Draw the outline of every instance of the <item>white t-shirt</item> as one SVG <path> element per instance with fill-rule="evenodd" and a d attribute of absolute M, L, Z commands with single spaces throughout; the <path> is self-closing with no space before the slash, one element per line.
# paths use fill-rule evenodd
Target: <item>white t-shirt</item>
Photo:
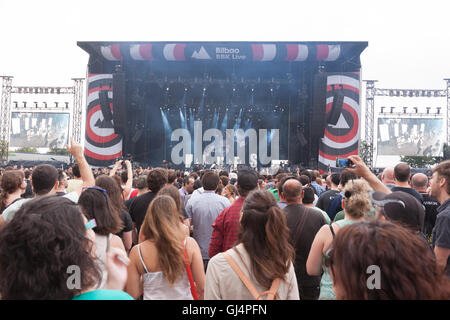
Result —
<path fill-rule="evenodd" d="M 29 199 L 25 199 L 14 202 L 3 211 L 2 216 L 5 222 L 8 222 L 12 220 L 16 212 L 20 209 L 22 205 L 29 201 L 33 199 L 34 198 L 27 198 Z M 77 192 L 72 192 L 62 196 L 69 199 L 76 203 L 78 203 L 79 196 Z"/>

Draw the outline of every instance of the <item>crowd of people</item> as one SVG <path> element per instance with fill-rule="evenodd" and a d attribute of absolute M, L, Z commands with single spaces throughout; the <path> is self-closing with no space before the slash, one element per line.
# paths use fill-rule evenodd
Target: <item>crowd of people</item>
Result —
<path fill-rule="evenodd" d="M 450 299 L 450 160 L 439 163 L 433 169 L 432 177 L 419 173 L 412 175 L 410 167 L 404 163 L 386 169 L 377 177 L 358 156 L 350 156 L 353 166 L 336 173 L 321 174 L 315 170 L 280 170 L 274 175 L 264 175 L 250 168 L 235 170 L 197 170 L 188 172 L 161 168 L 133 168 L 131 161 L 118 161 L 113 168 L 92 169 L 84 158 L 82 146 L 72 141 L 67 148 L 77 163 L 68 170 L 58 169 L 50 165 L 41 165 L 31 168 L 8 167 L 1 170 L 0 219 L 0 299 L 157 300 L 233 300 L 266 299 L 289 300 L 346 299 Z"/>

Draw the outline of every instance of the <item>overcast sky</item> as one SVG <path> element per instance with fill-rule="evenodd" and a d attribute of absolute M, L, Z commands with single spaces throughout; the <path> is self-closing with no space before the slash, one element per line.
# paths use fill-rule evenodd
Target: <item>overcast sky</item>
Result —
<path fill-rule="evenodd" d="M 369 45 L 362 55 L 362 79 L 379 79 L 378 87 L 419 88 L 444 88 L 443 78 L 450 77 L 450 70 L 448 24 L 449 1 L 363 1 L 329 0 L 313 1 L 243 1 L 195 1 L 136 1 L 92 0 L 62 1 L 0 0 L 0 74 L 13 75 L 13 85 L 72 85 L 71 77 L 85 77 L 88 55 L 76 45 L 77 41 L 255 41 L 368 41 Z"/>

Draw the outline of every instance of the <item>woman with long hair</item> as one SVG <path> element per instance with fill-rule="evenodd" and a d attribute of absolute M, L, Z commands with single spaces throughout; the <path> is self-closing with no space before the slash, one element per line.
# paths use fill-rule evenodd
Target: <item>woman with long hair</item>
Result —
<path fill-rule="evenodd" d="M 132 241 L 132 236 L 134 227 L 131 216 L 130 216 L 124 203 L 124 200 L 120 183 L 120 178 L 118 182 L 117 179 L 113 178 L 118 176 L 111 177 L 106 175 L 101 175 L 96 178 L 95 183 L 96 186 L 105 190 L 106 190 L 107 194 L 108 202 L 111 213 L 115 216 L 119 216 L 122 221 L 122 228 L 115 234 L 122 239 L 125 249 L 128 253 L 131 248 L 133 240 Z"/>
<path fill-rule="evenodd" d="M 324 225 L 317 233 L 312 244 L 306 264 L 307 272 L 310 276 L 319 276 L 323 273 L 320 286 L 320 294 L 319 299 L 335 299 L 335 294 L 332 288 L 332 283 L 328 268 L 326 266 L 325 262 L 328 258 L 328 254 L 331 248 L 333 239 L 340 229 L 348 225 L 358 222 L 365 218 L 371 207 L 370 194 L 370 188 L 367 182 L 363 180 L 350 180 L 345 186 L 344 191 L 344 196 L 342 200 L 342 205 L 345 216 L 343 220 L 340 220 L 329 225 Z"/>
<path fill-rule="evenodd" d="M 182 225 L 180 221 L 180 215 L 175 202 L 169 195 L 158 195 L 151 203 L 147 211 L 141 230 L 143 236 L 146 240 L 134 247 L 130 253 L 130 264 L 128 268 L 128 278 L 126 290 L 132 297 L 137 298 L 143 295 L 144 300 L 192 300 L 194 289 L 198 294 L 199 299 L 203 298 L 204 279 L 205 277 L 202 257 L 200 249 L 196 241 L 184 234 Z"/>
<path fill-rule="evenodd" d="M 0 295 L 2 299 L 11 300 L 46 300 L 55 299 L 59 300 L 74 299 L 132 299 L 129 295 L 121 291 L 125 285 L 128 259 L 124 251 L 113 249 L 108 253 L 108 277 L 106 290 L 97 290 L 97 286 L 101 278 L 101 273 L 95 261 L 95 235 L 91 228 L 96 225 L 88 220 L 82 213 L 78 205 L 67 198 L 56 196 L 46 196 L 29 201 L 22 206 L 11 221 L 0 231 Z"/>
<path fill-rule="evenodd" d="M 373 219 L 372 221 L 364 221 L 347 226 L 338 233 L 333 243 L 333 248 L 328 262 L 333 280 L 333 287 L 337 299 L 364 300 L 406 300 L 410 299 L 419 300 L 450 300 L 450 280 L 438 266 L 432 252 L 424 241 L 411 231 L 395 223 Z"/>
<path fill-rule="evenodd" d="M 267 290 L 271 291 L 269 297 L 282 300 L 299 299 L 297 282 L 293 266 L 294 250 L 289 242 L 289 230 L 286 224 L 285 214 L 279 209 L 276 199 L 269 191 L 259 190 L 249 194 L 245 200 L 240 221 L 241 227 L 237 245 L 225 252 L 215 255 L 210 261 L 207 269 L 205 289 L 205 299 L 216 300 L 247 300 L 254 299 Z M 249 287 L 243 283 L 250 283 Z M 249 282 L 244 282 L 245 277 Z"/>
<path fill-rule="evenodd" d="M 158 195 L 167 195 L 171 197 L 175 202 L 180 216 L 180 220 L 182 224 L 182 226 L 186 236 L 190 236 L 190 226 L 189 221 L 190 221 L 181 202 L 181 199 L 179 191 L 175 186 L 171 185 L 168 185 L 164 187 L 158 192 Z"/>
<path fill-rule="evenodd" d="M 221 195 L 227 198 L 230 202 L 230 204 L 233 204 L 236 199 L 238 195 L 238 192 L 235 186 L 231 184 L 227 184 L 223 189 L 223 190 Z"/>
<path fill-rule="evenodd" d="M 25 181 L 25 176 L 23 171 L 17 170 L 6 170 L 1 178 L 0 208 L 0 214 L 11 204 L 15 201 L 21 199 L 21 195 L 25 193 L 27 185 Z"/>
<path fill-rule="evenodd" d="M 89 220 L 94 219 L 96 220 L 96 227 L 92 230 L 95 232 L 96 256 L 98 265 L 102 273 L 102 280 L 99 286 L 101 289 L 106 285 L 107 273 L 106 267 L 107 253 L 110 246 L 121 249 L 125 251 L 122 240 L 114 234 L 121 230 L 122 226 L 122 221 L 117 213 L 109 208 L 106 190 L 96 187 L 90 187 L 83 190 L 79 198 L 78 203 L 81 208 L 82 212 Z"/>

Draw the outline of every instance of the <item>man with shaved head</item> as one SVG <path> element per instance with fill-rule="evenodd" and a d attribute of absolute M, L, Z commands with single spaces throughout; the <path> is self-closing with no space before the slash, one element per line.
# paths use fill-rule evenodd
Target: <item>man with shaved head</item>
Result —
<path fill-rule="evenodd" d="M 314 209 L 305 207 L 302 203 L 303 193 L 303 185 L 296 179 L 288 179 L 283 185 L 282 192 L 287 204 L 283 210 L 286 214 L 287 221 L 287 225 L 290 230 L 290 240 L 295 250 L 295 260 L 294 265 L 298 286 L 300 299 L 314 300 L 318 299 L 320 292 L 320 276 L 309 276 L 306 271 L 306 262 L 315 236 L 318 230 L 327 222 L 321 213 Z"/>
<path fill-rule="evenodd" d="M 399 191 L 405 192 L 410 194 L 416 198 L 422 203 L 423 203 L 423 198 L 421 194 L 411 187 L 409 183 L 410 173 L 410 168 L 408 164 L 404 163 L 398 163 L 394 168 L 394 177 L 395 187 L 391 188 L 392 192 Z"/>
<path fill-rule="evenodd" d="M 435 225 L 437 213 L 437 208 L 441 205 L 436 199 L 431 197 L 426 191 L 429 186 L 429 179 L 425 174 L 421 173 L 417 173 L 412 176 L 411 181 L 412 187 L 423 196 L 423 204 L 425 208 L 425 213 L 424 228 L 423 232 L 427 237 L 431 237 L 433 229 Z"/>
<path fill-rule="evenodd" d="M 392 167 L 388 167 L 384 169 L 382 174 L 381 176 L 381 180 L 385 186 L 386 185 L 389 188 L 391 189 L 396 186 L 395 185 L 394 168 Z"/>

